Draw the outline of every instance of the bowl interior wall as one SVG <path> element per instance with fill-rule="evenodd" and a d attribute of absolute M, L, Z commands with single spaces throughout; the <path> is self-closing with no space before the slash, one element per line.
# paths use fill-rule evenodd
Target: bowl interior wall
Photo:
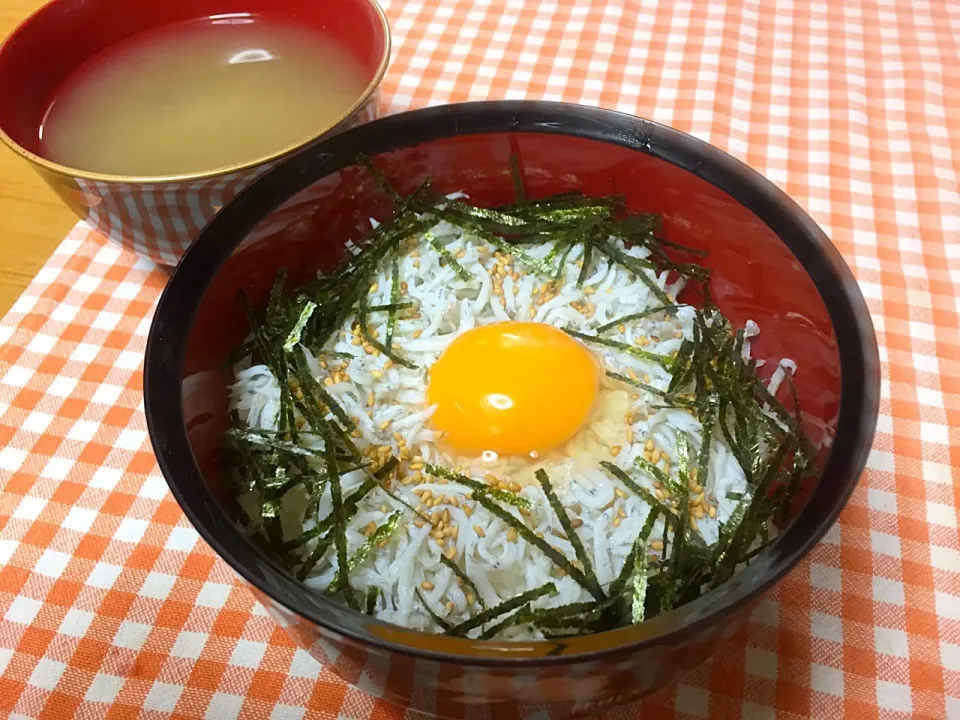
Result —
<path fill-rule="evenodd" d="M 717 187 L 685 170 L 643 152 L 590 139 L 534 133 L 467 135 L 433 141 L 376 156 L 375 162 L 401 193 L 411 193 L 428 177 L 437 192 L 468 191 L 473 202 L 488 206 L 515 201 L 515 190 L 510 168 L 510 156 L 517 156 L 527 194 L 534 198 L 577 189 L 594 196 L 624 194 L 631 210 L 663 213 L 663 238 L 710 252 L 703 262 L 713 270 L 711 289 L 719 308 L 739 328 L 750 318 L 762 328 L 752 344 L 753 356 L 767 361 L 760 375 L 770 375 L 780 358 L 791 358 L 797 362 L 796 386 L 808 433 L 817 445 L 833 431 L 840 403 L 840 365 L 835 334 L 828 312 L 813 282 L 784 243 L 757 216 Z M 360 240 L 369 230 L 369 218 L 389 218 L 391 204 L 362 167 L 352 166 L 319 180 L 264 219 L 227 259 L 204 294 L 188 337 L 183 379 L 185 417 L 195 457 L 216 495 L 225 498 L 216 466 L 227 418 L 227 385 L 232 378 L 225 365 L 229 353 L 241 343 L 248 330 L 240 293 L 245 294 L 253 308 L 262 309 L 279 267 L 288 268 L 290 288 L 336 266 L 344 256 L 344 242 Z"/>

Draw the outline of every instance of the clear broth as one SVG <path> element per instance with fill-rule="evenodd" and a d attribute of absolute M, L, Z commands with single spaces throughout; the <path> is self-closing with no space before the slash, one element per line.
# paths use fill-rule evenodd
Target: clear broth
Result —
<path fill-rule="evenodd" d="M 138 176 L 188 174 L 254 161 L 304 141 L 334 122 L 362 95 L 369 78 L 350 52 L 318 31 L 268 16 L 237 17 L 180 22 L 130 39 L 91 59 L 72 74 L 54 96 L 40 129 L 41 153 L 52 161 L 90 172 Z"/>

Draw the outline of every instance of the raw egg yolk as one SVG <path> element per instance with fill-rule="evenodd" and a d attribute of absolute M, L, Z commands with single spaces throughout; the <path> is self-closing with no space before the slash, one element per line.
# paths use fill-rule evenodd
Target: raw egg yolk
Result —
<path fill-rule="evenodd" d="M 462 454 L 474 456 L 489 450 L 502 455 L 526 455 L 546 452 L 568 441 L 587 419 L 599 388 L 600 370 L 598 362 L 584 346 L 559 329 L 542 323 L 504 322 L 474 328 L 456 338 L 431 368 L 427 393 L 428 403 L 437 406 L 430 425 L 444 433 L 444 441 Z"/>

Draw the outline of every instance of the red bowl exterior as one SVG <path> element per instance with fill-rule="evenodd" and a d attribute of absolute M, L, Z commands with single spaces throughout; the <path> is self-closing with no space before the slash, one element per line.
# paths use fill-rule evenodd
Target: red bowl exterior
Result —
<path fill-rule="evenodd" d="M 157 263 L 173 265 L 215 213 L 235 195 L 287 155 L 314 140 L 376 118 L 379 114 L 378 89 L 389 59 L 390 41 L 386 18 L 374 0 L 173 0 L 132 5 L 124 0 L 53 0 L 24 21 L 0 46 L 0 140 L 27 160 L 72 210 L 101 233 Z M 337 121 L 318 129 L 314 136 L 265 158 L 254 158 L 240 165 L 179 176 L 151 177 L 104 175 L 54 163 L 39 155 L 39 129 L 44 115 L 59 87 L 81 64 L 134 35 L 171 23 L 237 13 L 292 18 L 332 37 L 353 55 L 371 79 L 360 98 Z"/>
<path fill-rule="evenodd" d="M 552 103 L 502 102 L 433 108 L 388 118 L 331 138 L 269 173 L 216 217 L 176 270 L 158 306 L 147 350 L 145 388 L 147 419 L 160 466 L 176 498 L 204 538 L 248 582 L 268 610 L 305 648 L 347 680 L 382 698 L 442 717 L 468 717 L 482 709 L 549 708 L 554 715 L 594 716 L 602 709 L 655 691 L 703 661 L 739 629 L 762 594 L 799 561 L 834 521 L 861 473 L 876 423 L 880 364 L 866 306 L 845 264 L 813 222 L 771 184 L 728 156 L 681 133 L 619 113 Z M 358 152 L 371 157 L 401 192 L 411 192 L 429 175 L 437 192 L 468 191 L 475 202 L 489 206 L 515 199 L 509 159 L 516 156 L 527 194 L 536 197 L 576 188 L 591 195 L 624 194 L 631 209 L 663 212 L 665 238 L 710 251 L 711 287 L 718 305 L 738 326 L 753 318 L 762 328 L 752 347 L 756 358 L 795 358 L 799 367 L 796 383 L 808 432 L 825 449 L 823 474 L 794 507 L 794 518 L 775 543 L 732 580 L 691 603 L 642 624 L 592 636 L 548 642 L 494 643 L 424 634 L 379 622 L 305 589 L 237 532 L 216 467 L 227 416 L 225 357 L 247 334 L 240 291 L 257 307 L 263 303 L 278 267 L 287 267 L 293 286 L 339 264 L 346 242 L 363 236 L 370 217 L 387 217 L 391 205 L 356 159 Z"/>

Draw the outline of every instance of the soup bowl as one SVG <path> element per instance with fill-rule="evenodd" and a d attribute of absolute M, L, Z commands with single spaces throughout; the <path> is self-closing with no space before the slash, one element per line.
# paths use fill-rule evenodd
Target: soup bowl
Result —
<path fill-rule="evenodd" d="M 865 303 L 847 266 L 816 224 L 774 185 L 725 153 L 676 130 L 623 114 L 571 105 L 533 102 L 491 102 L 437 107 L 384 118 L 314 145 L 274 169 L 228 204 L 187 252 L 160 299 L 146 351 L 145 397 L 148 425 L 160 467 L 176 499 L 202 536 L 248 585 L 265 607 L 305 648 L 347 680 L 384 699 L 443 717 L 471 716 L 474 712 L 549 709 L 554 716 L 591 715 L 663 687 L 717 651 L 742 625 L 759 600 L 803 558 L 832 525 L 857 483 L 869 450 L 878 412 L 879 370 L 877 346 Z M 753 318 L 762 328 L 752 351 L 760 359 L 791 357 L 797 362 L 796 387 L 809 437 L 821 450 L 819 478 L 803 490 L 778 538 L 732 579 L 695 600 L 642 623 L 592 635 L 537 642 L 482 641 L 423 633 L 379 621 L 305 587 L 241 533 L 219 464 L 227 417 L 230 354 L 248 334 L 241 294 L 256 308 L 264 306 L 278 268 L 285 267 L 294 286 L 338 265 L 348 241 L 358 241 L 369 228 L 369 218 L 389 215 L 389 201 L 357 157 L 370 157 L 400 192 L 410 193 L 429 177 L 438 192 L 468 191 L 472 201 L 489 207 L 515 200 L 513 164 L 529 198 L 578 189 L 591 196 L 624 195 L 629 208 L 663 213 L 663 238 L 707 251 L 713 299 L 736 327 Z"/>
<path fill-rule="evenodd" d="M 390 36 L 387 20 L 375 0 L 171 0 L 130 3 L 123 0 L 53 0 L 22 22 L 0 46 L 0 139 L 32 166 L 70 208 L 101 233 L 155 262 L 173 266 L 211 217 L 239 191 L 288 154 L 321 137 L 378 116 L 378 88 L 390 58 Z M 201 172 L 152 177 L 103 174 L 54 162 L 40 154 L 41 129 L 45 113 L 57 91 L 82 64 L 141 34 L 180 22 L 209 19 L 213 22 L 233 22 L 260 16 L 293 20 L 328 37 L 354 59 L 367 78 L 365 88 L 339 117 L 329 123 L 318 123 L 316 130 L 290 147 L 280 148 L 269 156 L 252 157 L 234 166 L 212 167 Z M 152 129 L 145 127 L 143 142 L 150 143 Z"/>

